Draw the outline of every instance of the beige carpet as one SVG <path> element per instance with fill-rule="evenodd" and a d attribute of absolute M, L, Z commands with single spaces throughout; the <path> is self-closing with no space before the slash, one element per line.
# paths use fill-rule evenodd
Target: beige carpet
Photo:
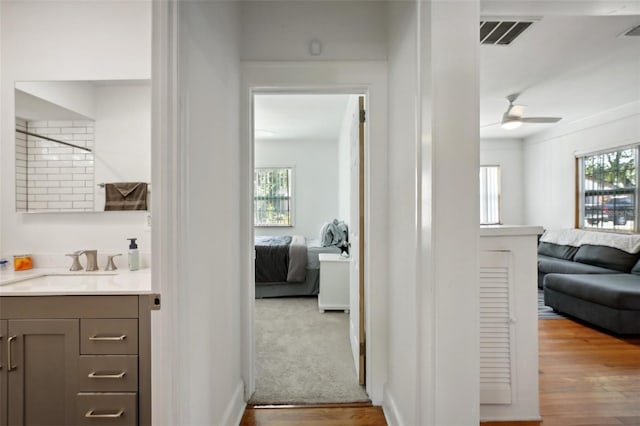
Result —
<path fill-rule="evenodd" d="M 358 384 L 348 336 L 349 316 L 343 312 L 328 311 L 324 313 L 318 312 L 317 298 L 273 298 L 275 299 L 256 299 L 256 391 L 248 403 L 255 404 L 307 404 L 352 402 L 369 400 L 364 388 Z"/>

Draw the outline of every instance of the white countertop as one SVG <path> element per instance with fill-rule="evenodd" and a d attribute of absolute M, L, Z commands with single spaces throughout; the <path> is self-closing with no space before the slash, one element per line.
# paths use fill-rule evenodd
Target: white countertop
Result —
<path fill-rule="evenodd" d="M 544 229 L 540 226 L 518 225 L 482 225 L 480 228 L 480 236 L 483 237 L 514 236 L 535 235 L 539 235 L 543 233 Z"/>
<path fill-rule="evenodd" d="M 0 271 L 0 296 L 40 296 L 63 295 L 116 295 L 151 294 L 151 274 L 149 268 L 133 271 L 119 269 L 115 271 L 105 271 L 101 270 L 92 272 L 82 271 L 71 272 L 66 268 L 36 268 L 26 271 L 17 271 L 10 270 Z"/>

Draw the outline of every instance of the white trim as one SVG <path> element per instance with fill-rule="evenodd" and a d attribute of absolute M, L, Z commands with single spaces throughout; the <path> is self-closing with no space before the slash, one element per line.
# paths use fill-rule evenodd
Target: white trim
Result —
<path fill-rule="evenodd" d="M 370 239 L 365 253 L 366 271 L 365 293 L 369 296 L 365 312 L 365 321 L 367 333 L 366 389 L 373 403 L 379 405 L 383 399 L 383 387 L 387 374 L 387 308 L 386 304 L 387 272 L 386 240 L 387 218 L 387 173 L 386 158 L 387 84 L 386 61 L 335 62 L 241 62 L 242 73 L 241 92 L 241 175 L 240 190 L 242 194 L 252 194 L 250 177 L 253 168 L 252 119 L 253 102 L 251 98 L 254 93 L 286 92 L 367 94 L 369 106 L 367 133 L 368 148 L 365 153 L 367 166 L 367 205 L 365 209 L 366 227 L 365 235 Z M 245 215 L 241 220 L 242 295 L 243 311 L 243 378 L 246 384 L 245 397 L 249 398 L 255 388 L 255 374 L 254 370 L 255 354 L 253 313 L 255 288 L 253 280 L 254 268 L 252 253 L 253 247 L 252 205 L 247 205 L 251 196 L 241 196 L 241 210 Z M 374 192 L 370 190 L 372 184 L 377 188 Z"/>
<path fill-rule="evenodd" d="M 176 351 L 171 350 L 174 343 L 174 336 L 178 335 L 178 312 L 176 303 L 180 273 L 180 250 L 176 248 L 180 240 L 179 210 L 181 206 L 178 188 L 180 166 L 179 159 L 177 81 L 178 51 L 177 20 L 177 0 L 169 0 L 162 2 L 152 2 L 153 53 L 152 74 L 152 140 L 151 147 L 152 169 L 152 181 L 156 190 L 151 202 L 152 222 L 151 233 L 152 237 L 151 266 L 153 291 L 161 294 L 164 302 L 161 310 L 151 314 L 152 350 L 152 424 L 178 424 L 179 414 L 174 395 L 179 378 L 174 375 L 179 362 Z"/>
<path fill-rule="evenodd" d="M 407 423 L 403 421 L 402 417 L 395 401 L 393 397 L 385 387 L 384 394 L 384 399 L 382 407 L 388 426 L 398 426 L 407 425 Z"/>
<path fill-rule="evenodd" d="M 222 418 L 222 425 L 239 425 L 245 410 L 246 404 L 243 396 L 244 394 L 244 383 L 241 381 L 239 381 L 231 399 L 227 405 Z"/>

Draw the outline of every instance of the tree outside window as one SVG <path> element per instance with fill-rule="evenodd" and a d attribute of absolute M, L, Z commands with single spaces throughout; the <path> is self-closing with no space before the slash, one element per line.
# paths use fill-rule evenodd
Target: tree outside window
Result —
<path fill-rule="evenodd" d="M 292 168 L 256 168 L 254 172 L 254 222 L 255 226 L 293 226 L 292 208 Z"/>
<path fill-rule="evenodd" d="M 637 231 L 636 220 L 636 200 L 637 180 L 636 165 L 638 153 L 638 147 L 587 155 L 580 158 L 581 175 L 580 186 L 581 197 L 580 201 L 581 227 L 587 229 L 602 229 L 626 231 Z"/>

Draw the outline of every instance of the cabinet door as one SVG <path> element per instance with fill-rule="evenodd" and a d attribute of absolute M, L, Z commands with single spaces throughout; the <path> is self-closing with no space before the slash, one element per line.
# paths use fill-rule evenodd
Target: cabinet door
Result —
<path fill-rule="evenodd" d="M 7 426 L 7 377 L 6 354 L 7 326 L 7 320 L 0 320 L 0 426 Z"/>
<path fill-rule="evenodd" d="M 79 352 L 79 320 L 67 319 L 55 320 L 8 320 L 9 349 L 7 354 L 12 360 L 7 360 L 8 382 L 8 415 L 9 425 L 68 425 L 74 422 L 76 368 Z"/>

